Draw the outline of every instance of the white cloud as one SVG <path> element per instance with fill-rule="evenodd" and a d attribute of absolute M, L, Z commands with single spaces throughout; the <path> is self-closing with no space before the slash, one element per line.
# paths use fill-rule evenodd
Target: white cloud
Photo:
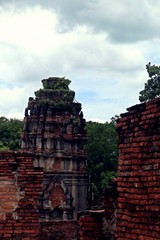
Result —
<path fill-rule="evenodd" d="M 0 115 L 21 117 L 27 104 L 28 97 L 33 96 L 34 91 L 40 88 L 41 84 L 40 80 L 52 76 L 65 76 L 72 79 L 71 88 L 76 91 L 76 99 L 82 103 L 87 120 L 93 120 L 106 121 L 116 114 L 124 112 L 126 108 L 138 102 L 138 94 L 147 79 L 147 75 L 145 69 L 145 64 L 150 61 L 154 61 L 159 64 L 160 58 L 158 54 L 159 50 L 159 14 L 158 9 L 153 2 L 149 0 L 135 1 L 131 3 L 125 0 L 120 1 L 116 0 L 110 1 L 99 0 L 85 1 L 79 0 L 72 2 L 68 5 L 68 0 L 58 1 L 26 1 L 12 0 L 11 3 L 0 1 L 0 91 L 1 95 L 0 110 Z M 160 3 L 157 1 L 158 7 Z"/>
<path fill-rule="evenodd" d="M 57 19 L 54 13 L 50 11 L 42 9 L 39 7 L 35 7 L 33 8 L 27 8 L 21 11 L 15 11 L 15 9 L 7 11 L 3 10 L 0 15 L 0 38 L 2 43 L 6 42 L 5 43 L 25 50 L 30 51 L 34 54 L 41 56 L 45 54 L 50 51 L 50 49 L 53 45 L 54 32 L 53 30 L 57 23 Z M 59 40 L 55 37 L 54 44 L 57 45 Z"/>
<path fill-rule="evenodd" d="M 22 119 L 23 117 L 24 107 L 23 103 L 25 102 L 28 97 L 26 92 L 24 88 L 22 88 L 14 87 L 13 89 L 7 88 L 0 88 L 0 99 L 1 97 L 0 106 L 0 116 L 5 116 L 9 118 L 18 118 Z"/>

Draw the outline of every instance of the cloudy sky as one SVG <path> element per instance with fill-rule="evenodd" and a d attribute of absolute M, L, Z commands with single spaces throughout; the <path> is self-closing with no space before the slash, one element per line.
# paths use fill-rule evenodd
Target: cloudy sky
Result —
<path fill-rule="evenodd" d="M 42 87 L 41 80 L 52 76 L 56 76 L 69 78 L 72 82 L 70 88 L 76 92 L 76 100 L 82 103 L 84 115 L 87 120 L 98 121 L 102 122 L 109 121 L 111 117 L 126 111 L 126 108 L 138 103 L 139 91 L 143 89 L 144 85 L 148 78 L 145 67 L 146 64 L 150 61 L 155 64 L 160 64 L 160 0 L 153 0 L 76 0 L 0 0 L 0 116 L 13 117 L 22 119 L 24 115 L 24 109 L 27 105 L 28 99 L 31 95 L 33 98 L 35 91 Z"/>

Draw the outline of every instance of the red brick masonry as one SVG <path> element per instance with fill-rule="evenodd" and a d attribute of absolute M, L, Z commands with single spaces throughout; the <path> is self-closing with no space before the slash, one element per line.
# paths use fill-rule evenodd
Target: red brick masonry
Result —
<path fill-rule="evenodd" d="M 116 235 L 116 239 L 121 240 L 130 240 L 134 239 L 149 240 L 160 240 L 160 99 L 155 99 L 153 101 L 137 105 L 127 109 L 127 113 L 121 115 L 122 118 L 119 121 L 117 125 L 117 129 L 119 141 L 119 163 L 118 186 L 119 197 L 118 199 L 117 222 Z"/>
<path fill-rule="evenodd" d="M 37 238 L 38 239 L 41 227 L 39 221 L 39 214 L 37 208 L 37 200 L 40 196 L 42 186 L 41 185 L 42 181 L 43 173 L 42 169 L 38 168 L 33 168 L 33 158 L 32 154 L 19 153 L 9 152 L 0 152 L 0 183 L 1 181 L 0 190 L 0 239 L 21 239 L 25 240 Z"/>
<path fill-rule="evenodd" d="M 39 201 L 41 196 L 42 186 L 43 172 L 42 168 L 37 168 L 33 167 L 33 157 L 32 153 L 18 152 L 17 153 L 13 152 L 5 151 L 7 152 L 0 152 L 0 220 L 0 239 L 9 240 L 30 240 L 34 239 L 39 240 L 50 240 L 48 239 L 63 240 L 63 239 L 72 240 L 77 239 L 78 224 L 74 221 L 66 221 L 44 222 L 40 220 L 39 207 Z"/>
<path fill-rule="evenodd" d="M 79 224 L 81 228 L 79 235 L 79 240 L 101 240 L 105 239 L 102 237 L 104 236 L 102 230 L 103 226 L 103 222 L 104 210 L 88 210 L 90 211 L 86 211 L 86 213 L 82 216 L 79 219 Z"/>
<path fill-rule="evenodd" d="M 41 240 L 78 240 L 90 240 L 95 239 L 99 240 L 106 239 L 104 235 L 109 231 L 114 232 L 114 228 L 104 229 L 104 222 L 104 217 L 110 221 L 105 223 L 106 225 L 112 223 L 112 217 L 117 215 L 116 234 L 115 239 L 120 240 L 160 240 L 160 99 L 156 99 L 150 102 L 137 105 L 129 108 L 127 113 L 122 114 L 117 126 L 119 146 L 119 153 L 118 194 L 118 205 L 115 205 L 116 197 L 112 203 L 111 195 L 107 196 L 105 204 L 106 211 L 98 212 L 90 211 L 79 219 L 80 231 L 76 221 L 43 220 L 40 206 L 42 194 L 42 181 L 44 178 L 44 173 L 42 168 L 33 166 L 34 154 L 27 152 L 0 152 L 0 239 L 9 240 L 28 240 L 32 239 Z M 53 203 L 60 200 L 53 192 Z M 57 188 L 61 198 L 63 198 L 57 181 Z M 117 211 L 115 210 L 115 206 L 117 206 Z"/>

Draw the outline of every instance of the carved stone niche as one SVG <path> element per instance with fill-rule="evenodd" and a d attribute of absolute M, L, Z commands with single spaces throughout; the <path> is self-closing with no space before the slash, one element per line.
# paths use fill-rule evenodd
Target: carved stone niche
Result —
<path fill-rule="evenodd" d="M 57 175 L 55 175 L 48 184 L 46 184 L 45 188 L 43 191 L 41 202 L 41 210 L 42 208 L 41 214 L 42 212 L 41 217 L 44 218 L 46 219 L 44 220 L 69 220 L 73 219 L 73 213 L 74 209 L 72 205 L 73 199 L 71 192 L 68 190 L 63 180 L 59 174 Z"/>

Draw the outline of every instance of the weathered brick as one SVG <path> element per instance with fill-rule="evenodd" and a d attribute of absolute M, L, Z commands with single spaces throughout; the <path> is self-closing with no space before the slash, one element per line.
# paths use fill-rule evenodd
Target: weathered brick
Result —
<path fill-rule="evenodd" d="M 158 212 L 160 211 L 160 203 L 156 200 L 160 199 L 160 186 L 159 184 L 160 180 L 159 176 L 160 158 L 160 135 L 158 130 L 159 126 L 160 113 L 159 109 L 160 99 L 155 99 L 153 101 L 137 105 L 127 109 L 128 113 L 123 115 L 117 127 L 117 131 L 120 143 L 125 139 L 129 139 L 132 133 L 132 140 L 130 140 L 130 146 L 128 147 L 124 144 L 119 144 L 119 175 L 117 180 L 119 195 L 118 201 L 116 237 L 117 240 L 137 239 L 146 240 L 159 240 L 160 232 L 160 216 Z"/>

